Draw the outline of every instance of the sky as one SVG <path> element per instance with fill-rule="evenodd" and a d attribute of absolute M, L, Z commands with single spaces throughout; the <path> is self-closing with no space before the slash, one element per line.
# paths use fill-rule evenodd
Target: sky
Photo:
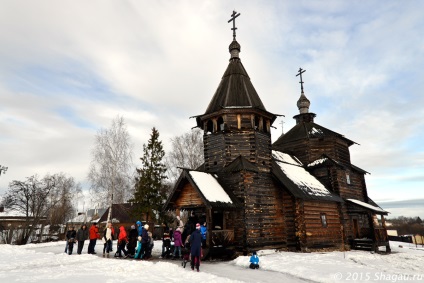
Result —
<path fill-rule="evenodd" d="M 134 147 L 134 166 L 138 166 L 143 144 L 148 142 L 152 127 L 157 127 L 166 150 L 170 150 L 170 138 L 187 132 L 197 124 L 191 116 L 203 114 L 221 79 L 229 60 L 228 46 L 232 40 L 231 24 L 227 23 L 233 10 L 242 14 L 236 19 L 237 39 L 241 46 L 240 57 L 262 101 L 269 112 L 286 115 L 274 121 L 273 141 L 296 124 L 292 117 L 298 113 L 296 103 L 300 95 L 300 86 L 296 73 L 300 67 L 307 71 L 303 74 L 305 94 L 311 102 L 310 111 L 317 114 L 316 123 L 344 135 L 357 143 L 350 148 L 352 163 L 370 173 L 366 178 L 369 196 L 395 216 L 424 216 L 424 146 L 422 141 L 424 124 L 424 96 L 420 95 L 424 86 L 424 22 L 422 1 L 221 1 L 47 1 L 0 0 L 0 165 L 9 167 L 6 173 L 0 176 L 0 195 L 4 193 L 12 180 L 23 180 L 31 175 L 63 172 L 73 177 L 88 189 L 87 176 L 95 134 L 102 128 L 107 128 L 117 115 L 124 116 Z"/>

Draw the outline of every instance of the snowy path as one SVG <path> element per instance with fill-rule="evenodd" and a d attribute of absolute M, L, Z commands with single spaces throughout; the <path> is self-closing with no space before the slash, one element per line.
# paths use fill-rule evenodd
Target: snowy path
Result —
<path fill-rule="evenodd" d="M 391 244 L 393 253 L 389 255 L 383 255 L 360 251 L 340 252 L 304 253 L 277 252 L 270 250 L 259 251 L 261 269 L 257 270 L 247 269 L 249 257 L 241 256 L 230 262 L 212 262 L 208 261 L 201 263 L 200 272 L 194 272 L 188 267 L 184 269 L 180 261 L 164 260 L 158 258 L 161 247 L 160 241 L 155 243 L 154 260 L 142 261 L 123 259 L 103 258 L 101 254 L 102 244 L 97 246 L 97 256 L 86 254 L 87 243 L 82 255 L 70 255 L 64 254 L 64 242 L 33 245 L 21 246 L 0 245 L 0 282 L 88 282 L 92 283 L 161 282 L 167 283 L 182 282 L 223 283 L 248 282 L 283 283 L 312 282 L 334 283 L 339 282 L 424 282 L 424 247 L 418 247 L 397 243 Z"/>
<path fill-rule="evenodd" d="M 246 262 L 246 267 L 243 267 L 225 262 L 212 262 L 206 261 L 201 263 L 200 274 L 205 277 L 205 274 L 209 274 L 233 280 L 232 282 L 237 282 L 256 283 L 254 282 L 269 283 L 283 282 L 287 283 L 310 282 L 314 282 L 314 281 L 302 279 L 292 275 L 268 270 L 252 270 L 248 268 Z M 147 261 L 141 261 L 129 259 L 113 259 L 115 258 L 103 259 L 101 250 L 102 245 L 96 247 L 96 256 L 104 260 L 111 260 L 119 263 L 119 265 L 124 264 L 127 262 L 139 263 L 160 264 L 165 263 L 174 265 L 178 271 L 179 270 L 191 273 L 189 263 L 185 269 L 181 266 L 181 261 L 177 260 L 167 260 L 159 259 L 160 249 L 156 247 L 153 252 L 154 256 L 154 259 Z M 63 245 L 59 245 L 43 247 L 32 247 L 28 249 L 38 252 L 58 254 L 58 255 L 62 254 L 66 256 L 63 252 L 64 250 L 64 243 Z M 84 245 L 83 254 L 86 254 L 88 245 Z M 161 281 L 153 281 L 157 283 Z M 75 255 L 71 255 L 72 258 Z"/>

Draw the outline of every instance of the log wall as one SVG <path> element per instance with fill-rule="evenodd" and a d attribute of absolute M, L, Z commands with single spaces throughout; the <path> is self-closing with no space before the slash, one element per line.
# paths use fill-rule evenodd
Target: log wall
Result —
<path fill-rule="evenodd" d="M 175 206 L 180 208 L 181 207 L 200 206 L 204 206 L 203 202 L 198 193 L 194 188 L 189 182 L 187 182 L 182 189 L 180 194 L 178 198 L 175 202 Z"/>
<path fill-rule="evenodd" d="M 341 223 L 340 222 L 340 216 L 338 207 L 338 203 L 334 202 L 304 201 L 303 205 L 304 213 L 304 218 L 306 237 L 306 244 L 308 248 L 313 249 L 325 248 L 329 247 L 340 248 L 343 243 Z M 326 214 L 327 226 L 323 226 L 321 218 L 321 214 Z"/>

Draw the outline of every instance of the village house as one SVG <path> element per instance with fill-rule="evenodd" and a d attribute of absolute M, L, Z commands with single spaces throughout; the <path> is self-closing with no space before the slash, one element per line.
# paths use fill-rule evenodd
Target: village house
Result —
<path fill-rule="evenodd" d="M 223 246 L 232 247 L 237 251 L 246 253 L 258 249 L 272 248 L 299 251 L 311 251 L 321 249 L 340 249 L 359 248 L 376 250 L 383 245 L 390 252 L 384 220 L 385 211 L 369 198 L 364 175 L 368 172 L 351 163 L 349 147 L 356 143 L 342 135 L 315 123 L 316 114 L 309 112 L 310 102 L 304 93 L 302 75 L 304 70 L 300 69 L 301 93 L 297 105 L 299 112 L 294 118 L 297 124 L 271 144 L 271 127 L 277 116 L 266 109 L 254 87 L 239 57 L 241 47 L 236 38 L 235 18 L 239 15 L 232 14 L 233 28 L 233 40 L 229 46 L 230 58 L 228 66 L 217 89 L 204 113 L 196 117 L 197 126 L 203 130 L 204 154 L 205 163 L 195 170 L 185 168 L 164 206 L 164 210 L 180 211 L 190 211 L 196 221 L 208 223 L 207 250 Z"/>

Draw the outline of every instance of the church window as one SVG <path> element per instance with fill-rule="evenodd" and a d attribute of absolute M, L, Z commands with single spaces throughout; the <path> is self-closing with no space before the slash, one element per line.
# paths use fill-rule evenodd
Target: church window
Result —
<path fill-rule="evenodd" d="M 207 124 L 206 125 L 206 134 L 209 134 L 213 132 L 213 124 L 212 120 L 208 120 Z"/>
<path fill-rule="evenodd" d="M 262 125 L 263 132 L 267 133 L 268 132 L 267 121 L 266 119 L 263 119 L 263 127 Z"/>
<path fill-rule="evenodd" d="M 241 129 L 241 116 L 239 113 L 237 116 L 237 128 L 240 129 Z"/>
<path fill-rule="evenodd" d="M 327 220 L 326 215 L 325 213 L 321 213 L 320 217 L 321 217 L 322 228 L 323 226 L 324 228 L 327 227 Z"/>
<path fill-rule="evenodd" d="M 224 131 L 224 119 L 221 117 L 219 117 L 217 121 L 218 126 L 218 130 L 223 131 Z"/>
<path fill-rule="evenodd" d="M 259 125 L 260 121 L 258 116 L 255 116 L 254 119 L 254 129 L 257 130 L 259 129 Z"/>
<path fill-rule="evenodd" d="M 350 177 L 349 173 L 346 173 L 346 180 L 347 184 L 351 185 L 349 184 L 351 184 Z"/>

